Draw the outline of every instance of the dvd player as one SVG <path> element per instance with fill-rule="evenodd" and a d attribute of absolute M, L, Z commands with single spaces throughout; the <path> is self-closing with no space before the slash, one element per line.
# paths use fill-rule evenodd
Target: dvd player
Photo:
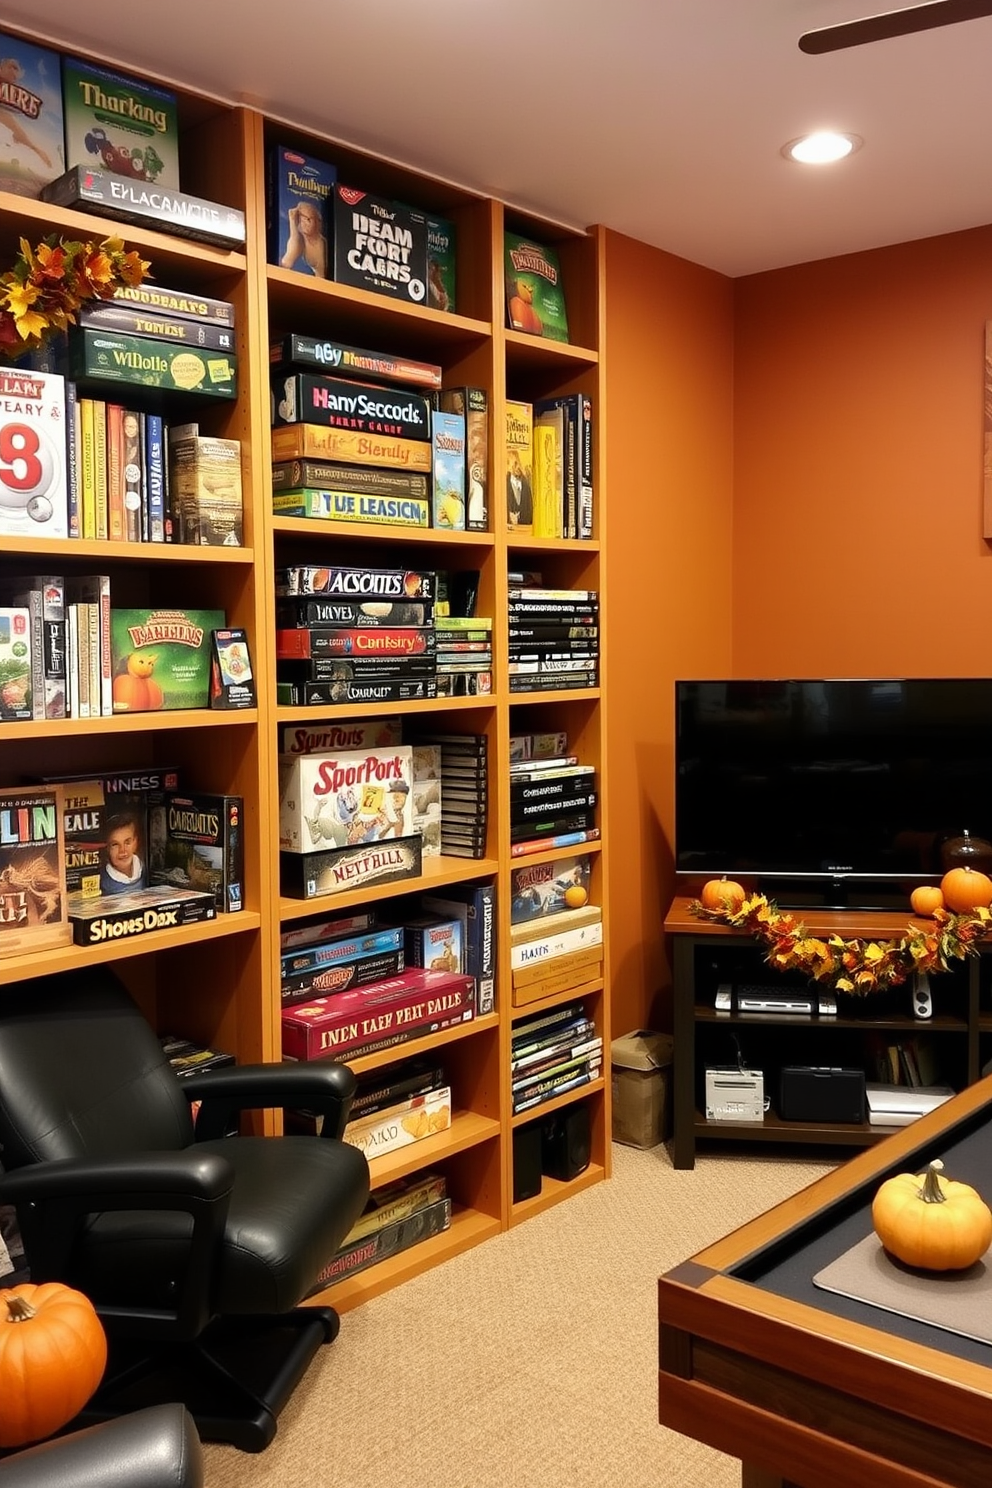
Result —
<path fill-rule="evenodd" d="M 830 1016 L 837 1014 L 837 1003 L 834 995 L 826 992 L 805 993 L 780 991 L 774 987 L 740 986 L 736 991 L 736 997 L 732 985 L 724 983 L 717 988 L 715 1006 L 718 1013 L 735 1011 L 740 1014 L 786 1014 Z"/>

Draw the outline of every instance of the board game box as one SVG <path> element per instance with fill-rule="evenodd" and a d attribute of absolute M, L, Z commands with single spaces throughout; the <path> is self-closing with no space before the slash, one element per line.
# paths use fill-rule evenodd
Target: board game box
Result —
<path fill-rule="evenodd" d="M 15 607 L 0 608 L 0 722 L 30 720 L 34 714 L 33 699 L 31 616 L 28 607 Z"/>
<path fill-rule="evenodd" d="M 211 673 L 212 631 L 226 626 L 224 611 L 177 609 L 111 609 L 111 647 L 114 713 L 208 707 Z"/>
<path fill-rule="evenodd" d="M 273 424 L 307 423 L 422 441 L 431 438 L 431 410 L 427 399 L 419 394 L 333 376 L 297 372 L 278 375 L 273 382 Z"/>
<path fill-rule="evenodd" d="M 504 263 L 508 324 L 511 329 L 561 342 L 568 342 L 568 324 L 559 257 L 556 250 L 514 233 L 506 232 L 504 238 Z"/>
<path fill-rule="evenodd" d="M 465 456 L 466 444 L 466 420 L 464 414 L 439 411 L 434 412 L 432 436 L 433 450 L 433 526 L 448 530 L 466 530 L 465 488 L 466 474 Z"/>
<path fill-rule="evenodd" d="M 296 423 L 274 427 L 271 436 L 272 458 L 277 463 L 296 459 L 335 461 L 430 473 L 432 466 L 432 447 L 429 440 L 414 440 L 363 432 L 358 430 L 327 427 L 319 424 Z"/>
<path fill-rule="evenodd" d="M 149 883 L 147 857 L 148 800 L 143 791 L 108 793 L 101 778 L 63 783 L 64 822 L 64 846 L 67 892 L 91 898 L 145 888 Z"/>
<path fill-rule="evenodd" d="M 103 170 L 77 164 L 42 189 L 42 199 L 57 205 L 78 207 L 87 211 L 188 239 L 210 243 L 225 248 L 241 248 L 245 241 L 245 215 L 240 210 L 205 199 Z"/>
<path fill-rule="evenodd" d="M 129 893 L 90 898 L 80 895 L 69 896 L 69 916 L 75 944 L 84 946 L 101 945 L 124 939 L 132 939 L 155 930 L 174 928 L 215 919 L 216 913 L 213 893 L 165 887 L 150 887 Z"/>
<path fill-rule="evenodd" d="M 64 378 L 57 374 L 22 370 L 0 367 L 0 445 L 5 453 L 0 462 L 0 536 L 63 537 L 69 536 L 66 461 L 66 407 Z"/>
<path fill-rule="evenodd" d="M 270 362 L 275 367 L 287 366 L 341 373 L 354 377 L 405 384 L 434 390 L 441 387 L 442 369 L 439 365 L 417 361 L 387 353 L 357 348 L 339 342 L 293 333 L 270 345 Z"/>
<path fill-rule="evenodd" d="M 427 268 L 428 304 L 432 308 L 449 313 L 456 313 L 456 231 L 454 223 L 449 220 L 437 217 L 427 217 Z"/>
<path fill-rule="evenodd" d="M 60 56 L 56 52 L 3 32 L 0 36 L 0 190 L 36 198 L 45 184 L 63 173 L 65 168 L 63 115 Z"/>
<path fill-rule="evenodd" d="M 422 869 L 422 843 L 418 833 L 374 843 L 307 853 L 280 852 L 280 873 L 282 893 L 291 898 L 307 899 L 420 876 Z"/>
<path fill-rule="evenodd" d="M 533 411 L 531 403 L 507 400 L 505 407 L 505 438 L 507 469 L 507 522 L 510 529 L 522 533 L 533 533 L 533 491 L 532 487 Z"/>
<path fill-rule="evenodd" d="M 414 832 L 411 795 L 412 777 L 412 750 L 408 744 L 389 747 L 280 757 L 279 767 L 280 848 L 287 852 L 306 853 L 407 836 Z"/>
<path fill-rule="evenodd" d="M 466 422 L 465 445 L 465 481 L 466 529 L 472 531 L 487 531 L 488 527 L 489 400 L 487 390 L 480 387 L 445 388 L 438 396 L 437 401 L 440 411 L 463 414 Z"/>
<path fill-rule="evenodd" d="M 90 327 L 72 327 L 68 340 L 68 360 L 71 374 L 76 377 L 94 378 L 118 383 L 232 399 L 237 396 L 237 358 L 232 354 L 145 337 L 141 337 Z"/>
<path fill-rule="evenodd" d="M 421 304 L 427 300 L 427 221 L 423 213 L 337 182 L 334 188 L 334 278 L 337 282 Z"/>
<path fill-rule="evenodd" d="M 511 900 L 511 924 L 521 923 L 538 917 L 552 916 L 564 910 L 582 907 L 588 899 L 592 857 L 587 853 L 556 858 L 539 864 L 526 864 L 511 870 L 510 884 Z"/>
<path fill-rule="evenodd" d="M 359 601 L 368 606 L 378 601 L 431 600 L 435 596 L 437 574 L 428 570 L 419 571 L 381 568 L 295 566 L 276 570 L 276 597 L 323 596 Z"/>
<path fill-rule="evenodd" d="M 73 936 L 68 920 L 63 846 L 62 797 L 60 787 L 39 785 L 0 791 L 0 955 L 24 954 L 68 944 Z"/>
<path fill-rule="evenodd" d="M 202 436 L 197 433 L 169 439 L 170 505 L 173 523 L 173 540 L 185 544 L 212 546 L 241 546 L 243 541 L 243 503 L 240 440 Z"/>
<path fill-rule="evenodd" d="M 286 724 L 279 731 L 278 754 L 291 756 L 342 751 L 352 751 L 393 746 L 402 742 L 402 725 L 399 716 L 388 718 L 349 721 L 345 723 Z"/>
<path fill-rule="evenodd" d="M 330 278 L 331 194 L 337 174 L 335 165 L 277 143 L 269 149 L 266 206 L 269 262 L 294 271 L 322 278 Z"/>
<path fill-rule="evenodd" d="M 90 166 L 137 181 L 152 182 L 177 191 L 180 186 L 178 122 L 175 94 L 169 90 L 76 57 L 63 56 L 62 77 L 65 130 L 65 158 L 70 166 Z"/>
<path fill-rule="evenodd" d="M 149 875 L 151 883 L 211 892 L 218 912 L 237 912 L 244 908 L 244 803 L 240 796 L 229 795 L 169 793 L 165 798 L 161 810 L 152 813 L 149 834 Z"/>

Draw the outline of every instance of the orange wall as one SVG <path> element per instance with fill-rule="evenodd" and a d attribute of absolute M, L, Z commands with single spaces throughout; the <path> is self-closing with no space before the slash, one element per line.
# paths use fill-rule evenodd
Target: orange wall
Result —
<path fill-rule="evenodd" d="M 672 681 L 689 675 L 966 675 L 992 672 L 992 546 L 982 538 L 984 325 L 992 315 L 992 226 L 732 280 L 613 233 L 606 238 L 607 331 L 608 635 L 609 862 L 614 1030 L 670 1026 L 669 977 L 660 925 L 672 893 Z"/>
<path fill-rule="evenodd" d="M 661 926 L 672 892 L 673 679 L 695 672 L 723 673 L 731 666 L 733 286 L 725 277 L 610 231 L 606 235 L 607 478 L 609 493 L 606 574 L 609 621 L 605 656 L 608 693 L 609 871 L 613 1030 L 616 1035 L 640 1026 L 669 1027 L 670 1012 L 658 991 L 669 983 Z"/>
<path fill-rule="evenodd" d="M 984 324 L 992 314 L 992 226 L 749 277 L 735 282 L 734 670 L 737 675 L 959 675 L 992 671 L 992 551 L 982 538 Z"/>

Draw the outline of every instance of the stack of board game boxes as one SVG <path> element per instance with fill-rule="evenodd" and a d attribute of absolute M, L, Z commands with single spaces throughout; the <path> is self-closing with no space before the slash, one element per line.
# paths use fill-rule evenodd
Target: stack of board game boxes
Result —
<path fill-rule="evenodd" d="M 552 735 L 518 736 L 511 742 L 510 783 L 510 817 L 511 855 L 519 856 L 597 839 L 595 808 L 597 799 L 595 766 L 581 762 L 578 755 L 568 753 L 567 735 L 560 732 Z M 534 753 L 552 747 L 556 753 Z"/>
<path fill-rule="evenodd" d="M 597 591 L 584 589 L 553 589 L 530 584 L 519 585 L 511 582 L 509 593 L 509 683 L 511 692 L 560 690 L 598 686 L 599 630 L 599 599 Z"/>
<path fill-rule="evenodd" d="M 506 402 L 505 435 L 507 462 L 507 521 L 510 531 L 541 537 L 589 540 L 593 535 L 593 499 L 592 402 L 588 396 L 576 393 L 533 403 L 515 400 Z"/>
<path fill-rule="evenodd" d="M 294 333 L 273 344 L 269 352 L 273 366 L 271 398 L 274 511 L 282 515 L 411 527 L 486 531 L 488 526 L 488 392 L 478 387 L 441 388 L 441 367 Z"/>
<path fill-rule="evenodd" d="M 515 1006 L 524 1006 L 592 981 L 602 976 L 603 932 L 601 907 L 589 903 L 590 855 L 580 853 L 534 864 L 525 863 L 511 870 L 511 938 L 512 998 Z"/>

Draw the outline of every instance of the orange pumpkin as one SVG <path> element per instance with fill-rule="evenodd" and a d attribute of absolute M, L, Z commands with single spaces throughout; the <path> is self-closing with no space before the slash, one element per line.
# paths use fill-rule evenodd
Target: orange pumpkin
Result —
<path fill-rule="evenodd" d="M 911 906 L 915 914 L 921 917 L 932 917 L 935 911 L 944 907 L 944 897 L 940 888 L 932 885 L 920 885 L 913 889 L 910 898 Z"/>
<path fill-rule="evenodd" d="M 738 883 L 724 877 L 718 880 L 710 880 L 704 886 L 700 895 L 700 900 L 704 908 L 711 911 L 720 911 L 730 914 L 736 913 L 744 902 L 746 895 L 744 888 Z"/>
<path fill-rule="evenodd" d="M 98 1387 L 106 1365 L 107 1345 L 103 1327 L 90 1301 L 83 1294 L 59 1283 L 25 1284 L 0 1291 L 0 1447 L 20 1446 L 50 1436 L 77 1415 Z"/>
<path fill-rule="evenodd" d="M 982 1257 L 992 1242 L 992 1213 L 974 1188 L 967 1184 L 944 1178 L 942 1161 L 934 1159 L 923 1175 L 901 1173 L 883 1182 L 875 1196 L 872 1207 L 873 1226 L 885 1249 L 908 1265 L 930 1270 L 944 1271 L 968 1268 Z"/>
<path fill-rule="evenodd" d="M 112 695 L 114 712 L 155 711 L 161 709 L 163 701 L 161 688 L 152 675 L 156 657 L 132 653 L 128 658 L 126 666 L 113 678 Z"/>
<path fill-rule="evenodd" d="M 944 875 L 940 886 L 946 906 L 954 913 L 967 913 L 975 909 L 989 906 L 992 902 L 992 878 L 980 871 L 965 866 L 952 869 Z"/>

